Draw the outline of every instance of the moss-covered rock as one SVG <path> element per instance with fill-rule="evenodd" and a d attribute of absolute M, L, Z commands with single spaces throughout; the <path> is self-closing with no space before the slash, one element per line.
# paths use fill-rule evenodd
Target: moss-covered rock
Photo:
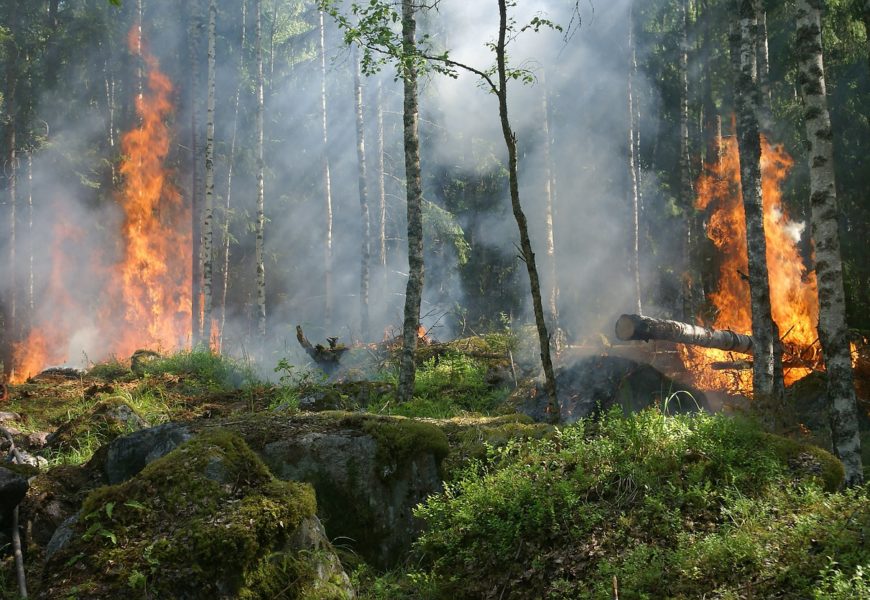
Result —
<path fill-rule="evenodd" d="M 352 593 L 341 571 L 325 572 L 319 554 L 331 552 L 327 542 L 321 538 L 316 547 L 302 548 L 294 546 L 300 526 L 310 527 L 316 510 L 313 490 L 305 484 L 276 480 L 240 437 L 225 430 L 209 429 L 146 467 L 140 474 L 123 484 L 99 488 L 90 493 L 84 502 L 70 542 L 51 557 L 45 569 L 39 598 L 66 598 L 73 596 L 92 598 L 117 598 L 132 592 L 160 598 L 271 598 L 279 588 L 286 597 L 346 598 Z"/>
<path fill-rule="evenodd" d="M 449 452 L 447 437 L 439 428 L 431 424 L 399 417 L 383 417 L 353 413 L 327 412 L 286 417 L 236 419 L 226 425 L 242 435 L 279 478 L 309 482 L 316 490 L 320 514 L 331 539 L 338 538 L 368 562 L 380 568 L 390 567 L 402 560 L 420 528 L 420 522 L 413 517 L 412 509 L 430 494 L 440 490 L 442 483 L 440 464 Z"/>
<path fill-rule="evenodd" d="M 123 399 L 116 397 L 110 397 L 96 403 L 92 409 L 60 426 L 55 432 L 48 436 L 45 447 L 51 452 L 60 453 L 79 448 L 90 440 L 97 440 L 93 445 L 97 446 L 107 443 L 120 436 L 146 427 L 147 423 Z"/>

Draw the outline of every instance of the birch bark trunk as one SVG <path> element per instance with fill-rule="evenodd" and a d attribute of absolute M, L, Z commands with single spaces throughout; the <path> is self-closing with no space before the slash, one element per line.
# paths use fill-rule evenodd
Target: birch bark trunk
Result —
<path fill-rule="evenodd" d="M 755 12 L 752 0 L 738 0 L 738 8 L 740 39 L 739 62 L 740 69 L 737 76 L 736 90 L 738 109 L 738 142 L 741 170 L 741 184 L 746 224 L 748 263 L 752 320 L 752 337 L 754 341 L 753 386 L 756 399 L 773 398 L 775 394 L 776 365 L 774 347 L 778 342 L 778 331 L 771 315 L 769 284 L 766 253 L 766 242 L 764 229 L 760 162 L 761 158 L 761 145 L 757 116 L 758 112 L 755 50 L 757 46 L 753 33 L 755 29 Z"/>
<path fill-rule="evenodd" d="M 330 165 L 328 151 L 327 105 L 326 82 L 325 33 L 324 12 L 319 11 L 319 54 L 321 77 L 321 100 L 320 104 L 322 136 L 321 163 L 323 181 L 324 203 L 326 221 L 325 225 L 324 268 L 324 325 L 328 331 L 331 327 L 333 299 L 332 294 L 333 238 L 333 211 L 331 189 Z"/>
<path fill-rule="evenodd" d="M 203 210 L 203 232 L 202 244 L 203 266 L 203 341 L 207 347 L 211 347 L 212 339 L 213 269 L 213 220 L 215 187 L 214 180 L 214 146 L 215 122 L 215 36 L 217 9 L 215 0 L 209 0 L 207 72 L 207 103 L 205 157 L 205 200 Z"/>
<path fill-rule="evenodd" d="M 819 338 L 822 345 L 828 380 L 827 389 L 834 448 L 845 467 L 847 485 L 861 485 L 863 478 L 856 400 L 845 316 L 845 299 L 839 237 L 831 121 L 827 105 L 821 34 L 821 0 L 797 0 L 797 49 L 799 61 L 799 81 L 804 104 L 804 118 L 809 148 L 811 218 L 819 301 Z"/>
<path fill-rule="evenodd" d="M 256 125 L 257 147 L 256 151 L 257 163 L 257 203 L 256 226 L 256 275 L 258 332 L 261 344 L 265 342 L 266 330 L 266 285 L 264 235 L 265 223 L 265 202 L 264 179 L 265 164 L 264 157 L 264 84 L 262 38 L 262 0 L 256 0 L 255 6 L 256 14 L 256 42 L 257 96 Z"/>
<path fill-rule="evenodd" d="M 403 341 L 397 396 L 399 402 L 409 401 L 413 397 L 415 378 L 415 353 L 417 345 L 424 276 L 423 226 L 422 219 L 422 182 L 420 160 L 418 122 L 418 89 L 416 57 L 416 33 L 415 6 L 413 0 L 402 0 L 402 28 L 403 62 L 402 69 L 404 92 L 403 121 L 403 135 L 405 156 L 408 252 L 409 268 L 405 299 L 402 337 Z"/>
<path fill-rule="evenodd" d="M 361 227 L 360 287 L 360 335 L 363 340 L 368 340 L 370 336 L 369 313 L 369 290 L 370 252 L 370 228 L 365 141 L 365 129 L 363 95 L 360 73 L 360 62 L 354 45 L 354 77 L 358 172 L 358 185 L 360 209 Z"/>
<path fill-rule="evenodd" d="M 220 330 L 218 334 L 217 345 L 218 351 L 222 351 L 223 338 L 226 321 L 226 304 L 228 289 L 230 261 L 230 223 L 232 211 L 232 199 L 234 164 L 238 130 L 239 110 L 245 60 L 247 16 L 247 0 L 241 0 L 241 37 L 239 49 L 238 81 L 235 94 L 233 124 L 227 168 L 227 186 L 224 210 L 223 239 L 223 276 L 221 294 Z"/>

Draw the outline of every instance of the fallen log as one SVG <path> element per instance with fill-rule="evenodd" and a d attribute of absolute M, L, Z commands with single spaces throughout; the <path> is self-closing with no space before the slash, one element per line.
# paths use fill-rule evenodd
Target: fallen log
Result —
<path fill-rule="evenodd" d="M 729 330 L 717 330 L 676 321 L 652 318 L 634 314 L 622 314 L 617 321 L 615 329 L 617 338 L 624 341 L 633 340 L 661 340 L 706 347 L 746 354 L 753 354 L 753 342 L 750 336 L 733 332 Z"/>

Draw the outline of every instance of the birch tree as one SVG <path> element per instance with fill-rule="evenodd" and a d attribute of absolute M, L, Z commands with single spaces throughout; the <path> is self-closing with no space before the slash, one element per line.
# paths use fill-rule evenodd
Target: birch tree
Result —
<path fill-rule="evenodd" d="M 629 120 L 629 160 L 630 200 L 632 215 L 632 228 L 631 271 L 634 282 L 635 309 L 638 314 L 642 314 L 642 305 L 640 275 L 640 215 L 636 161 L 637 161 L 635 140 L 636 130 L 633 83 L 636 67 L 636 56 L 633 35 L 634 22 L 633 15 L 634 1 L 629 6 L 628 31 L 628 41 L 630 60 L 628 75 L 627 93 Z"/>
<path fill-rule="evenodd" d="M 358 171 L 358 187 L 360 208 L 361 230 L 360 287 L 360 335 L 363 340 L 367 340 L 370 336 L 369 325 L 369 292 L 370 248 L 370 222 L 368 194 L 365 141 L 365 129 L 363 95 L 363 90 L 361 82 L 359 58 L 355 50 L 353 59 L 354 77 L 354 89 L 356 124 Z"/>
<path fill-rule="evenodd" d="M 195 347 L 202 339 L 201 299 L 202 287 L 202 229 L 201 210 L 199 196 L 201 188 L 199 163 L 200 153 L 200 124 L 199 101 L 196 91 L 198 87 L 200 66 L 199 61 L 199 43 L 201 24 L 201 17 L 199 9 L 199 0 L 191 0 L 189 13 L 190 23 L 188 45 L 192 84 L 189 91 L 191 107 L 191 200 L 192 228 L 191 285 L 192 343 Z"/>
<path fill-rule="evenodd" d="M 262 0 L 256 0 L 255 4 L 256 68 L 256 94 L 257 98 L 256 121 L 256 159 L 257 163 L 256 186 L 257 191 L 256 230 L 255 252 L 256 256 L 256 288 L 258 333 L 262 344 L 265 340 L 266 332 L 266 286 L 264 233 L 265 225 L 265 201 L 264 178 L 265 172 L 264 149 L 264 86 L 262 32 Z"/>
<path fill-rule="evenodd" d="M 215 124 L 215 31 L 217 10 L 215 0 L 209 0 L 207 72 L 207 105 L 206 128 L 205 157 L 205 200 L 203 210 L 202 252 L 203 256 L 203 342 L 210 347 L 212 333 L 213 245 L 213 219 L 215 186 L 214 181 L 214 146 Z"/>
<path fill-rule="evenodd" d="M 326 78 L 325 35 L 324 13 L 321 9 L 319 13 L 319 44 L 318 48 L 321 78 L 320 109 L 321 128 L 322 134 L 321 159 L 322 178 L 324 198 L 325 220 L 324 259 L 324 321 L 327 329 L 331 328 L 332 308 L 332 278 L 333 256 L 333 214 L 330 167 L 328 148 L 329 143 L 328 136 Z"/>
<path fill-rule="evenodd" d="M 755 57 L 756 41 L 753 35 L 755 28 L 755 12 L 752 0 L 737 0 L 740 42 L 739 49 L 739 70 L 735 87 L 738 107 L 738 144 L 740 159 L 741 188 L 745 215 L 752 324 L 752 336 L 754 341 L 753 388 L 756 398 L 772 398 L 775 393 L 775 367 L 774 347 L 778 342 L 778 330 L 772 318 L 763 216 L 761 177 L 761 145 L 758 121 L 758 98 Z"/>
<path fill-rule="evenodd" d="M 827 392 L 834 449 L 844 465 L 847 485 L 861 485 L 863 478 L 856 401 L 845 315 L 845 298 L 838 226 L 838 214 L 832 141 L 833 135 L 827 103 L 821 35 L 820 0 L 797 0 L 797 50 L 799 62 L 799 81 L 804 107 L 804 120 L 809 147 L 810 191 L 811 218 L 819 301 L 819 339 L 822 345 L 827 374 Z"/>

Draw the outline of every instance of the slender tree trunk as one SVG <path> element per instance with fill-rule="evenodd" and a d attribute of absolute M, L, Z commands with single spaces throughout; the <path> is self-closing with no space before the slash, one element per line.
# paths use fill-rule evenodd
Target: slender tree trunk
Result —
<path fill-rule="evenodd" d="M 561 349 L 562 338 L 559 322 L 559 309 L 558 305 L 559 293 L 554 226 L 556 189 L 556 180 L 555 167 L 551 152 L 552 140 L 552 134 L 550 128 L 550 112 L 546 82 L 542 74 L 542 126 L 544 138 L 543 148 L 545 173 L 545 216 L 547 251 L 547 258 L 550 282 L 549 299 L 549 310 L 551 322 L 555 335 L 555 350 L 557 354 Z"/>
<path fill-rule="evenodd" d="M 404 95 L 403 113 L 406 184 L 408 255 L 409 266 L 404 309 L 403 332 L 403 342 L 397 396 L 398 402 L 407 402 L 413 397 L 415 378 L 415 353 L 417 345 L 424 276 L 424 260 L 422 210 L 422 182 L 420 160 L 418 125 L 418 94 L 417 67 L 413 60 L 406 60 L 402 68 Z M 402 0 L 402 34 L 403 56 L 412 57 L 416 50 L 416 34 L 415 5 L 413 0 Z"/>
<path fill-rule="evenodd" d="M 265 224 L 264 177 L 265 173 L 264 148 L 264 84 L 262 38 L 262 0 L 256 0 L 255 6 L 256 14 L 256 44 L 257 96 L 256 124 L 257 146 L 256 154 L 257 158 L 257 204 L 256 227 L 256 274 L 258 329 L 261 344 L 265 342 L 266 330 L 266 291 L 264 234 Z"/>
<path fill-rule="evenodd" d="M 137 44 L 136 48 L 137 66 L 137 96 L 141 99 L 143 95 L 144 79 L 144 75 L 142 67 L 142 35 L 143 13 L 143 0 L 137 0 L 136 5 L 136 18 Z"/>
<path fill-rule="evenodd" d="M 190 99 L 191 103 L 191 223 L 192 227 L 191 276 L 191 305 L 192 323 L 191 340 L 194 347 L 202 341 L 202 251 L 201 247 L 202 225 L 199 196 L 202 187 L 200 181 L 200 153 L 199 134 L 200 122 L 198 90 L 199 86 L 199 40 L 201 25 L 201 17 L 199 9 L 199 0 L 192 0 L 190 7 L 191 25 L 189 35 L 189 48 L 191 67 Z"/>
<path fill-rule="evenodd" d="M 642 307 L 640 273 L 640 221 L 637 174 L 636 167 L 636 155 L 635 134 L 636 130 L 633 87 L 634 69 L 636 65 L 636 57 L 633 36 L 633 1 L 629 7 L 628 34 L 628 41 L 631 65 L 629 65 L 628 84 L 629 139 L 630 196 L 632 211 L 632 247 L 630 263 L 635 289 L 635 309 L 638 314 L 642 314 Z"/>
<path fill-rule="evenodd" d="M 7 292 L 4 298 L 3 315 L 4 319 L 0 351 L 0 359 L 7 374 L 13 368 L 11 350 L 13 341 L 17 341 L 17 307 L 16 296 L 18 291 L 16 281 L 16 210 L 17 198 L 16 189 L 17 165 L 16 134 L 17 120 L 16 91 L 18 80 L 18 46 L 15 35 L 18 19 L 18 2 L 13 2 L 10 10 L 9 21 L 11 33 L 6 42 L 6 64 L 4 98 L 4 143 L 7 202 L 9 206 L 8 233 L 9 237 L 8 272 L 5 288 Z"/>
<path fill-rule="evenodd" d="M 203 210 L 203 234 L 202 243 L 203 265 L 203 341 L 207 347 L 211 347 L 212 329 L 213 283 L 213 220 L 215 187 L 214 182 L 215 91 L 215 35 L 217 8 L 214 0 L 209 0 L 207 71 L 207 104 L 205 158 L 205 200 Z"/>
<path fill-rule="evenodd" d="M 322 135 L 321 162 L 326 220 L 325 226 L 326 230 L 324 252 L 324 325 L 328 331 L 331 325 L 333 305 L 332 300 L 333 233 L 333 214 L 330 167 L 328 149 L 327 104 L 326 81 L 325 35 L 324 12 L 319 11 L 319 53 L 321 76 L 321 100 L 320 104 Z"/>
<path fill-rule="evenodd" d="M 755 10 L 756 14 L 757 30 L 756 46 L 757 64 L 758 92 L 760 96 L 759 105 L 759 126 L 761 132 L 768 135 L 772 132 L 773 122 L 771 103 L 771 91 L 769 73 L 769 53 L 767 23 L 767 14 L 763 7 L 763 0 L 755 0 L 756 4 Z"/>
<path fill-rule="evenodd" d="M 279 13 L 279 9 L 281 4 L 280 0 L 273 0 L 273 9 L 272 18 L 270 26 L 269 55 L 269 72 L 268 85 L 271 91 L 274 72 L 274 43 L 277 27 Z"/>
<path fill-rule="evenodd" d="M 520 203 L 517 161 L 517 138 L 511 128 L 508 113 L 507 76 L 505 51 L 507 32 L 507 0 L 498 0 L 500 21 L 498 40 L 495 48 L 497 61 L 499 114 L 502 130 L 508 153 L 509 186 L 513 213 L 519 229 L 522 256 L 527 268 L 530 284 L 534 313 L 539 339 L 541 359 L 545 377 L 545 388 L 548 399 L 548 413 L 552 422 L 558 422 L 560 414 L 555 378 L 550 350 L 550 341 L 545 320 L 539 278 L 535 259 L 528 231 L 527 220 Z"/>
<path fill-rule="evenodd" d="M 688 33 L 690 25 L 689 0 L 682 0 L 682 21 L 679 64 L 680 80 L 680 205 L 686 216 L 686 234 L 682 239 L 682 289 L 683 303 L 682 310 L 684 319 L 692 320 L 696 312 L 693 265 L 694 246 L 696 242 L 693 235 L 695 215 L 690 156 L 689 117 L 688 50 L 689 52 Z"/>
<path fill-rule="evenodd" d="M 241 40 L 239 48 L 239 66 L 238 75 L 239 79 L 235 94 L 233 124 L 227 170 L 227 186 L 224 216 L 223 237 L 223 277 L 221 295 L 221 305 L 220 328 L 218 340 L 218 349 L 222 350 L 223 338 L 226 320 L 226 304 L 229 278 L 230 258 L 230 225 L 232 201 L 232 190 L 235 154 L 238 131 L 238 127 L 240 100 L 243 81 L 243 74 L 245 59 L 247 16 L 247 0 L 242 0 L 241 5 L 242 16 L 241 27 Z"/>
<path fill-rule="evenodd" d="M 27 290 L 27 331 L 32 330 L 35 311 L 34 276 L 34 250 L 33 241 L 34 237 L 33 218 L 34 214 L 33 205 L 33 150 L 32 148 L 27 151 L 27 239 L 28 261 Z"/>
<path fill-rule="evenodd" d="M 382 277 L 383 289 L 386 289 L 387 276 L 386 259 L 386 198 L 385 175 L 385 151 L 382 84 L 379 78 L 377 90 L 377 126 L 378 148 L 378 192 L 379 196 L 378 237 L 378 258 Z"/>
<path fill-rule="evenodd" d="M 363 340 L 368 340 L 370 336 L 369 317 L 369 290 L 370 250 L 370 229 L 365 142 L 365 133 L 363 92 L 360 75 L 360 65 L 355 46 L 354 47 L 354 76 L 358 171 L 358 183 L 360 207 L 361 229 L 360 299 L 360 335 Z"/>
<path fill-rule="evenodd" d="M 867 53 L 868 67 L 870 67 L 870 0 L 865 0 L 863 6 L 862 19 L 864 24 L 865 32 L 865 36 L 867 44 Z"/>
<path fill-rule="evenodd" d="M 800 65 L 799 81 L 804 103 L 804 117 L 809 147 L 811 217 L 819 300 L 819 338 L 822 345 L 828 379 L 827 389 L 834 447 L 845 468 L 847 485 L 861 485 L 863 478 L 856 401 L 845 315 L 845 300 L 837 214 L 838 216 L 832 141 L 833 136 L 826 97 L 821 33 L 820 0 L 797 0 L 797 48 Z"/>
<path fill-rule="evenodd" d="M 757 117 L 758 99 L 754 57 L 756 44 L 752 34 L 754 29 L 754 9 L 752 0 L 738 0 L 740 37 L 740 69 L 736 84 L 738 107 L 738 141 L 741 169 L 741 185 L 746 223 L 752 326 L 752 337 L 754 341 L 753 386 L 755 397 L 759 399 L 773 398 L 775 394 L 775 367 L 774 347 L 778 342 L 778 331 L 771 315 L 771 310 L 763 214 L 760 164 L 761 156 L 761 145 Z"/>

